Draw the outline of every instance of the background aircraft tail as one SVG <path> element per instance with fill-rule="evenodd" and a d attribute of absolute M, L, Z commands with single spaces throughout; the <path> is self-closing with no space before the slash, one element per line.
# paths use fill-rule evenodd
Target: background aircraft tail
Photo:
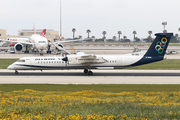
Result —
<path fill-rule="evenodd" d="M 45 37 L 46 31 L 46 29 L 44 29 L 40 35 L 40 36 Z"/>
<path fill-rule="evenodd" d="M 159 57 L 157 56 L 162 57 L 164 56 L 170 40 L 171 36 L 173 36 L 173 33 L 159 33 L 155 34 L 156 38 L 155 39 L 148 50 L 144 56 L 156 56 Z"/>

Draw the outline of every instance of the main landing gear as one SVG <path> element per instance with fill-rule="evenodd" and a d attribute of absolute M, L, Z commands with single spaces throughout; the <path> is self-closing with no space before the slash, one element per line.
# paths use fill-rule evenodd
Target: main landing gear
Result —
<path fill-rule="evenodd" d="M 93 73 L 90 69 L 88 72 L 88 69 L 84 69 L 84 73 L 89 75 L 93 75 Z"/>
<path fill-rule="evenodd" d="M 24 51 L 25 55 L 26 53 L 29 54 L 28 46 L 26 44 L 26 50 Z"/>
<path fill-rule="evenodd" d="M 15 70 L 15 74 L 18 74 L 18 72 L 19 71 Z"/>

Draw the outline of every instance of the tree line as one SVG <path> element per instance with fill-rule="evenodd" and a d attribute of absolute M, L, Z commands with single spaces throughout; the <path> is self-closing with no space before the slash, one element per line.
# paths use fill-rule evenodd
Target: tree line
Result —
<path fill-rule="evenodd" d="M 89 29 L 86 30 L 87 35 L 87 39 L 88 41 L 103 42 L 109 41 L 112 42 L 132 42 L 131 40 L 126 37 L 128 36 L 122 36 L 122 39 L 121 37 L 122 33 L 121 31 L 117 31 L 118 37 L 117 39 L 117 36 L 114 36 L 110 39 L 106 39 L 106 35 L 107 33 L 106 31 L 102 31 L 102 36 L 103 34 L 102 38 L 97 39 L 97 38 L 94 37 L 96 36 L 92 36 L 90 37 L 91 30 Z M 154 38 L 152 38 L 152 32 L 150 29 L 148 32 L 148 36 L 147 38 L 143 38 L 143 41 L 146 42 L 153 42 Z M 171 41 L 169 42 L 173 43 L 176 43 L 180 42 L 180 38 L 178 34 L 176 34 L 171 37 Z M 137 32 L 135 31 L 132 32 L 133 36 L 133 42 L 143 42 L 136 36 Z M 72 30 L 73 35 L 73 39 L 82 39 L 82 36 L 80 35 L 77 37 L 75 37 L 75 34 L 76 30 L 74 27 Z M 162 32 L 168 32 L 166 31 L 168 30 L 164 31 Z M 180 31 L 180 28 L 177 30 Z"/>

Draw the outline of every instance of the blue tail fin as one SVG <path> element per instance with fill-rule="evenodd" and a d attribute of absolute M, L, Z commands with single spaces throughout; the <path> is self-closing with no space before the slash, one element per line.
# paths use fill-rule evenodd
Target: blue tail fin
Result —
<path fill-rule="evenodd" d="M 174 33 L 159 33 L 155 34 L 156 36 L 156 38 L 155 39 L 148 50 L 145 54 L 140 60 L 130 66 L 134 66 L 141 65 L 154 62 L 159 61 L 164 59 L 164 56 L 169 43 L 170 39 L 173 34 Z"/>
<path fill-rule="evenodd" d="M 159 33 L 155 34 L 156 38 L 155 39 L 148 50 L 144 56 L 159 56 L 163 57 L 164 56 L 170 40 L 171 36 L 173 36 L 173 33 Z"/>

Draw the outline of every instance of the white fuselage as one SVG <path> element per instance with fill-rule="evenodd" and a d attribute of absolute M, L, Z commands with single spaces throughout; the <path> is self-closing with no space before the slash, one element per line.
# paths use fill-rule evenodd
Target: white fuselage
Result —
<path fill-rule="evenodd" d="M 48 40 L 46 38 L 36 34 L 33 35 L 29 38 L 9 38 L 5 41 L 10 43 L 11 43 L 11 42 L 16 44 L 17 43 L 24 45 L 33 45 L 31 46 L 35 48 L 38 49 L 38 51 L 42 50 L 46 50 L 48 46 Z"/>
<path fill-rule="evenodd" d="M 36 34 L 35 34 L 31 36 L 30 39 L 31 42 L 35 44 L 33 45 L 39 50 L 43 50 L 47 49 L 48 45 L 48 42 L 46 38 Z"/>
<path fill-rule="evenodd" d="M 143 51 L 122 55 L 100 55 L 86 54 L 82 53 L 73 55 L 68 55 L 65 57 L 27 57 L 21 58 L 16 62 L 12 64 L 8 67 L 8 69 L 15 70 L 15 74 L 19 74 L 17 70 L 46 70 L 51 69 L 49 70 L 62 69 L 84 69 L 84 73 L 88 73 L 88 75 L 92 75 L 94 73 L 90 70 L 93 69 L 105 69 L 124 68 L 134 66 L 136 66 L 150 63 L 159 61 L 164 59 L 164 56 L 169 43 L 170 39 L 173 34 L 174 33 L 157 33 L 155 39 L 147 51 Z"/>
<path fill-rule="evenodd" d="M 78 59 L 78 55 L 70 55 L 73 59 L 73 61 L 70 60 L 66 62 L 62 60 L 65 57 L 27 57 L 21 58 L 16 62 L 12 64 L 8 67 L 8 69 L 13 70 L 54 70 L 61 69 L 59 70 L 66 69 L 83 69 L 88 66 L 81 64 L 82 63 L 84 59 Z M 109 69 L 120 68 L 131 67 L 131 65 L 135 63 L 141 59 L 143 57 L 144 53 L 144 52 L 135 53 L 137 54 L 131 53 L 132 54 L 118 55 L 97 55 L 96 54 L 97 58 L 102 58 L 106 60 L 106 62 L 104 63 L 99 63 L 98 65 L 98 60 L 101 60 L 99 59 L 95 59 L 93 60 L 97 62 L 97 64 L 91 64 L 90 67 L 92 69 Z M 88 62 L 88 59 L 85 59 L 86 62 Z M 89 60 L 92 61 L 92 60 L 93 59 Z"/>
<path fill-rule="evenodd" d="M 30 43 L 30 41 L 31 43 L 30 38 L 10 38 L 6 39 L 6 42 L 10 42 L 15 43 L 23 42 L 24 43 L 25 42 Z"/>

